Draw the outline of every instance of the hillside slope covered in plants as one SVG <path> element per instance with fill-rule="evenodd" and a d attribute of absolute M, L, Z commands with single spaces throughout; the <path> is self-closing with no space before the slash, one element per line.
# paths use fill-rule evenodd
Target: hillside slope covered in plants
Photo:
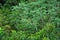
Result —
<path fill-rule="evenodd" d="M 4 1 L 0 1 L 0 40 L 60 40 L 60 0 L 2 0 Z"/>

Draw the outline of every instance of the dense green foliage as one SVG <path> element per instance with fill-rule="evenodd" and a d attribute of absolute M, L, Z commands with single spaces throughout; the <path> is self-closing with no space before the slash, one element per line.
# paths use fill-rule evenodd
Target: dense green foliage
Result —
<path fill-rule="evenodd" d="M 3 6 L 1 3 L 0 8 L 0 40 L 60 40 L 60 0 L 5 0 L 5 2 Z"/>

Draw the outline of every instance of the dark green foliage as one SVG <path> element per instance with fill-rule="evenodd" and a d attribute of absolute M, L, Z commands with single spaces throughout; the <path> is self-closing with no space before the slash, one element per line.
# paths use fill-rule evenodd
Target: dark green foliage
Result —
<path fill-rule="evenodd" d="M 60 40 L 60 1 L 58 0 L 6 0 L 3 6 L 2 4 L 0 7 L 0 40 Z"/>

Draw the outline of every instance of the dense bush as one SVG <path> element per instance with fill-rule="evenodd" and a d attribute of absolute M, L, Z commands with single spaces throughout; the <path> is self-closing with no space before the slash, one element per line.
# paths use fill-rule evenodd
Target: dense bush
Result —
<path fill-rule="evenodd" d="M 3 40 L 60 40 L 60 11 L 59 13 L 60 9 L 60 4 L 59 6 L 60 2 L 59 0 L 5 0 L 5 1 L 4 5 L 1 5 L 0 8 L 0 39 Z"/>

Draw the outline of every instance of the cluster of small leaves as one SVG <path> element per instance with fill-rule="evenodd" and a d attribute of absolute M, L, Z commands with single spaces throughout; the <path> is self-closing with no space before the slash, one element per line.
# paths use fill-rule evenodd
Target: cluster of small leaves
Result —
<path fill-rule="evenodd" d="M 39 29 L 43 28 L 44 25 L 48 22 L 51 22 L 51 23 L 55 21 L 57 15 L 56 10 L 57 7 L 55 6 L 55 3 L 56 1 L 53 1 L 50 4 L 49 1 L 45 1 L 45 0 L 44 1 L 39 1 L 39 2 L 37 1 L 36 2 L 31 2 L 31 3 L 25 4 L 25 3 L 19 3 L 19 5 L 17 6 L 16 7 L 14 6 L 14 8 L 12 9 L 12 13 L 10 15 L 11 20 L 10 21 L 13 21 L 12 23 L 14 23 L 15 22 L 15 25 L 18 29 L 25 29 L 26 30 L 25 28 L 27 28 L 27 29 L 33 29 L 33 30 L 38 31 Z M 51 4 L 53 2 L 54 4 Z M 48 3 L 45 3 L 48 2 Z M 40 28 L 40 27 L 42 27 Z M 14 20 L 13 20 L 14 19 Z M 24 23 L 24 24 L 23 24 Z M 20 26 L 21 26 L 21 27 Z M 20 28 L 19 27 L 20 27 Z M 33 27 L 33 28 L 32 28 Z"/>
<path fill-rule="evenodd" d="M 6 5 L 7 6 L 2 7 L 0 10 L 0 39 L 3 40 L 60 40 L 60 11 L 59 13 L 60 9 L 60 4 L 59 6 L 60 1 L 58 0 L 59 1 L 55 0 L 8 0 L 6 2 L 6 4 L 10 5 L 8 3 L 11 3 L 16 1 L 17 4 L 18 2 L 19 1 L 20 2 L 19 5 L 14 6 L 15 5 L 14 4 L 10 4 L 12 5 L 14 5 L 12 6 L 11 7 Z"/>

